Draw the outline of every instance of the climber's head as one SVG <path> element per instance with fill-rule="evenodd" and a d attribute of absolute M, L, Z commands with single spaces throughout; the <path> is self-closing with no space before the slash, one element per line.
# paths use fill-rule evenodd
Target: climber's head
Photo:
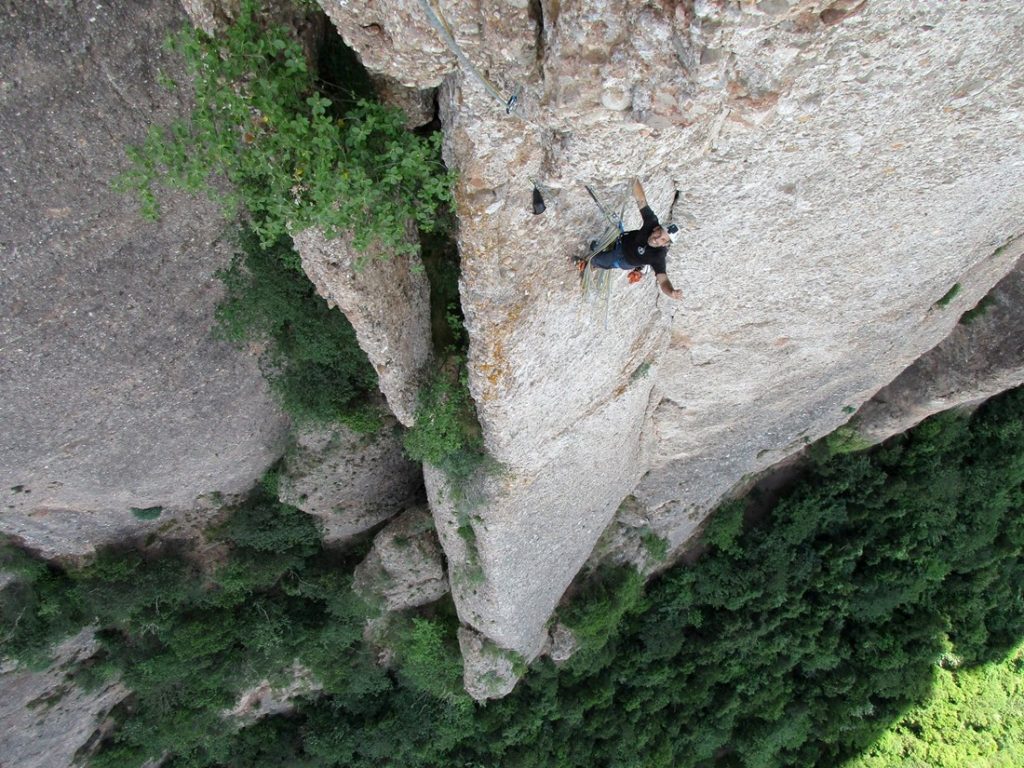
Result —
<path fill-rule="evenodd" d="M 659 225 L 652 230 L 648 238 L 648 245 L 655 247 L 664 247 L 675 241 L 676 235 L 678 227 L 672 223 L 667 229 Z"/>

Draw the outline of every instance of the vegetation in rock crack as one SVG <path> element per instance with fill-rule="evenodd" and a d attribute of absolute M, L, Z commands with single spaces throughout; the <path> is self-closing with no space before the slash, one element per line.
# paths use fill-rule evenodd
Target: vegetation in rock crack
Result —
<path fill-rule="evenodd" d="M 405 440 L 406 451 L 412 459 L 430 464 L 444 471 L 455 487 L 463 488 L 486 460 L 482 435 L 469 389 L 466 363 L 469 341 L 460 305 L 458 283 L 460 272 L 457 252 L 453 240 L 428 235 L 424 240 L 423 256 L 431 291 L 432 331 L 437 362 L 433 372 L 420 391 L 415 426 L 408 433 Z"/>
<path fill-rule="evenodd" d="M 163 508 L 159 506 L 152 506 L 154 507 L 138 508 L 132 508 L 130 510 L 134 517 L 141 520 L 153 520 L 159 518 L 163 511 Z"/>
<path fill-rule="evenodd" d="M 949 305 L 956 296 L 958 296 L 962 289 L 961 284 L 957 282 L 939 299 L 935 302 L 935 306 L 943 308 Z"/>
<path fill-rule="evenodd" d="M 342 313 L 329 307 L 305 275 L 284 265 L 292 249 L 286 238 L 266 248 L 254 234 L 244 230 L 239 233 L 239 249 L 228 268 L 218 273 L 226 288 L 226 295 L 216 310 L 217 334 L 237 344 L 255 343 L 262 349 L 261 364 L 273 390 L 288 413 L 302 421 L 341 422 L 358 431 L 371 431 L 380 424 L 379 410 L 368 404 L 368 398 L 377 388 L 377 376 L 365 353 L 358 344 L 354 329 Z"/>
<path fill-rule="evenodd" d="M 846 453 L 851 453 L 864 450 L 870 446 L 869 442 L 859 434 L 854 423 L 850 423 L 841 426 L 811 447 L 811 453 L 821 459 Z"/>
<path fill-rule="evenodd" d="M 990 308 L 998 303 L 992 295 L 985 295 L 976 306 L 965 312 L 960 318 L 959 323 L 965 325 L 969 325 L 986 314 Z"/>
<path fill-rule="evenodd" d="M 210 574 L 199 574 L 189 560 L 174 554 L 105 553 L 82 571 L 62 571 L 6 546 L 0 567 L 17 575 L 0 593 L 2 653 L 42 664 L 52 642 L 92 623 L 104 652 L 75 675 L 84 681 L 119 672 L 136 693 L 116 712 L 120 724 L 103 744 L 93 764 L 127 768 L 166 751 L 168 767 L 288 765 L 321 768 L 390 765 L 614 766 L 633 767 L 837 766 L 854 757 L 934 755 L 938 766 L 951 755 L 1020 754 L 1022 736 L 1011 717 L 981 717 L 1019 690 L 1019 661 L 1002 662 L 1024 636 L 1024 393 L 1019 390 L 989 402 L 970 419 L 943 414 L 872 450 L 824 457 L 766 514 L 746 525 L 743 502 L 733 502 L 712 518 L 705 535 L 706 553 L 694 566 L 674 568 L 646 586 L 630 571 L 608 571 L 583 589 L 559 617 L 575 631 L 582 649 L 561 668 L 537 662 L 512 694 L 481 708 L 458 691 L 458 656 L 451 605 L 420 616 L 398 616 L 396 670 L 381 669 L 360 640 L 366 609 L 352 596 L 345 568 L 358 557 L 321 552 L 312 519 L 273 500 L 272 485 L 257 490 L 214 535 L 230 553 Z M 295 658 L 312 670 L 324 689 L 297 698 L 292 714 L 268 717 L 244 728 L 225 727 L 221 714 L 245 686 L 264 678 L 283 683 Z M 969 679 L 986 681 L 968 703 Z M 967 714 L 971 728 L 942 727 Z"/>
<path fill-rule="evenodd" d="M 457 531 L 466 544 L 466 560 L 452 573 L 453 577 L 466 579 L 470 585 L 482 583 L 484 576 L 477 553 L 473 511 L 483 502 L 477 483 L 485 475 L 499 471 L 500 467 L 486 452 L 481 429 L 468 385 L 467 357 L 469 341 L 459 299 L 459 268 L 458 253 L 452 238 L 434 234 L 423 237 L 423 259 L 431 289 L 432 331 L 436 360 L 434 369 L 419 393 L 415 426 L 407 432 L 404 443 L 407 455 L 414 460 L 429 464 L 443 471 L 448 481 L 448 491 L 458 526 Z M 455 227 L 449 219 L 448 232 Z"/>
<path fill-rule="evenodd" d="M 424 138 L 405 130 L 402 111 L 362 98 L 344 111 L 340 99 L 327 98 L 325 85 L 311 73 L 302 49 L 285 28 L 262 22 L 256 0 L 243 0 L 237 20 L 217 39 L 193 29 L 174 37 L 172 47 L 184 57 L 195 90 L 195 107 L 189 119 L 151 128 L 143 144 L 128 151 L 132 167 L 117 180 L 118 188 L 138 194 L 145 216 L 158 216 L 157 184 L 205 192 L 222 202 L 230 215 L 241 207 L 265 248 L 276 245 L 281 238 L 312 226 L 321 227 L 329 236 L 351 231 L 355 248 L 366 251 L 374 242 L 401 253 L 417 249 L 404 235 L 407 220 L 428 231 L 436 227 L 438 209 L 450 199 L 451 178 L 439 160 L 439 133 Z"/>
<path fill-rule="evenodd" d="M 409 430 L 405 439 L 405 449 L 412 459 L 430 464 L 444 471 L 454 484 L 466 483 L 486 461 L 482 437 L 468 386 L 467 376 L 461 359 L 455 357 L 447 367 L 435 371 L 428 383 L 421 389 L 415 427 Z"/>

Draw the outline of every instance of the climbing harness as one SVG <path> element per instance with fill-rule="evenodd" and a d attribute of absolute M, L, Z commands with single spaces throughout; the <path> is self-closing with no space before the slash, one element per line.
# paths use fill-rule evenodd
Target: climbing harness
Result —
<path fill-rule="evenodd" d="M 592 241 L 587 255 L 579 261 L 578 267 L 581 274 L 581 291 L 586 302 L 592 306 L 596 304 L 602 305 L 604 330 L 608 329 L 608 323 L 611 294 L 612 274 L 617 270 L 607 269 L 595 269 L 590 265 L 593 257 L 614 245 L 625 234 L 623 220 L 626 202 L 623 202 L 619 216 L 615 217 L 604 204 L 589 185 L 584 186 L 607 222 L 608 226 L 604 234 L 599 238 Z M 630 284 L 639 283 L 648 270 L 647 266 L 634 268 L 627 273 L 627 279 Z"/>
<path fill-rule="evenodd" d="M 478 79 L 488 93 L 504 105 L 506 114 L 512 115 L 518 104 L 522 91 L 522 87 L 518 85 L 507 98 L 496 85 L 481 73 L 468 57 L 457 42 L 451 29 L 439 8 L 434 8 L 430 0 L 418 0 L 427 16 L 429 22 L 459 61 L 468 71 Z"/>

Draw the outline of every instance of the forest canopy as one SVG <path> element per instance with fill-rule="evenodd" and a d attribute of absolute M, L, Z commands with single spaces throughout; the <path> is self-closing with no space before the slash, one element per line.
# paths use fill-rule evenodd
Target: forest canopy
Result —
<path fill-rule="evenodd" d="M 135 692 L 116 712 L 119 724 L 92 759 L 92 765 L 128 767 L 166 753 L 168 766 L 598 766 L 836 766 L 869 748 L 914 705 L 927 700 L 943 670 L 963 672 L 1004 658 L 1024 635 L 1024 390 L 989 401 L 972 419 L 944 413 L 870 451 L 821 458 L 756 524 L 743 524 L 744 503 L 731 503 L 718 511 L 704 537 L 709 550 L 696 564 L 672 569 L 645 587 L 626 570 L 604 571 L 562 613 L 584 644 L 562 668 L 540 660 L 509 697 L 480 707 L 461 692 L 455 618 L 450 602 L 421 615 L 398 616 L 389 635 L 396 663 L 382 668 L 362 639 L 362 624 L 373 611 L 350 592 L 350 570 L 361 553 L 325 553 L 312 518 L 277 502 L 271 478 L 209 535 L 230 552 L 211 577 L 204 577 L 181 556 L 108 552 L 82 570 L 62 571 L 6 546 L 3 567 L 20 575 L 2 592 L 3 653 L 42 665 L 52 642 L 92 623 L 103 651 L 76 674 L 85 683 L 120 676 Z M 240 691 L 264 678 L 282 683 L 296 658 L 316 676 L 318 687 L 295 700 L 295 711 L 236 729 L 224 727 L 223 712 L 234 704 Z"/>

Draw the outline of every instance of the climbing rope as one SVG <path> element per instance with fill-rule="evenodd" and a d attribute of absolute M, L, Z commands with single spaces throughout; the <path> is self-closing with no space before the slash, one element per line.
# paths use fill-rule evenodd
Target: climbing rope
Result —
<path fill-rule="evenodd" d="M 434 8 L 430 0 L 418 0 L 427 17 L 429 22 L 459 61 L 468 71 L 478 79 L 488 93 L 505 106 L 506 114 L 513 114 L 522 91 L 521 86 L 517 86 L 507 98 L 493 82 L 483 75 L 467 56 L 455 39 L 450 26 L 439 8 Z"/>

